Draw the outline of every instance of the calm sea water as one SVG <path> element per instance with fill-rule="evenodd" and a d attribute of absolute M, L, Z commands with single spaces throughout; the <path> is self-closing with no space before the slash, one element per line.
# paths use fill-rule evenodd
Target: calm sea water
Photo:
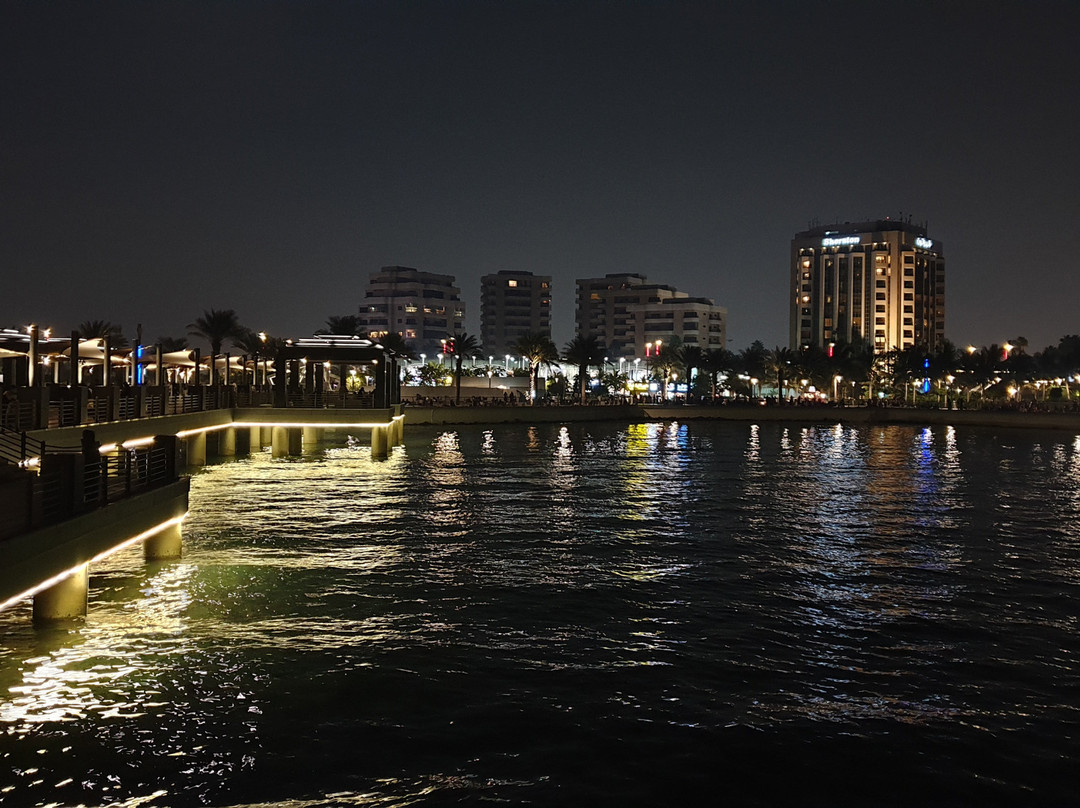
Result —
<path fill-rule="evenodd" d="M 1080 803 L 1080 439 L 1076 435 L 930 428 L 669 423 L 665 424 L 414 428 L 389 460 L 375 463 L 341 436 L 296 459 L 274 460 L 266 454 L 213 466 L 195 474 L 183 560 L 146 566 L 135 549 L 103 562 L 92 577 L 91 614 L 85 623 L 34 630 L 24 607 L 0 615 L 0 800 L 5 805 L 429 805 L 486 803 L 548 805 L 1068 805 Z"/>

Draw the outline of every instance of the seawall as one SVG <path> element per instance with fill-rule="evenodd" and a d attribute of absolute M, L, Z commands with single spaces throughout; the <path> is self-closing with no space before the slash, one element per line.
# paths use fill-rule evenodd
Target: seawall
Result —
<path fill-rule="evenodd" d="M 1032 413 L 1009 411 L 936 410 L 881 407 L 714 406 L 662 406 L 619 405 L 615 406 L 551 406 L 405 407 L 406 425 L 593 422 L 614 421 L 627 423 L 658 420 L 719 420 L 753 422 L 779 422 L 813 424 L 891 424 L 973 426 L 990 428 L 1064 430 L 1080 434 L 1080 413 Z"/>

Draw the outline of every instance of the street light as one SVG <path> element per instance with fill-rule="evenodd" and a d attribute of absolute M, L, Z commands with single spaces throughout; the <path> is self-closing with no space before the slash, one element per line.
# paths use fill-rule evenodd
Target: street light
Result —
<path fill-rule="evenodd" d="M 834 404 L 837 400 L 838 396 L 838 386 L 840 381 L 842 381 L 843 377 L 839 375 L 835 375 L 833 381 L 833 398 Z"/>
<path fill-rule="evenodd" d="M 509 365 L 511 357 L 510 353 L 505 355 L 505 360 L 504 364 L 507 375 L 509 375 Z"/>

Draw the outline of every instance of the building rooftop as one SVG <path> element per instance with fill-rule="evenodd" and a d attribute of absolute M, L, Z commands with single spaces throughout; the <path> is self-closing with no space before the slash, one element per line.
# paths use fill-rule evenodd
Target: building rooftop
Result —
<path fill-rule="evenodd" d="M 807 230 L 796 233 L 795 238 L 803 238 L 822 237 L 834 234 L 869 232 L 881 232 L 898 231 L 923 236 L 927 235 L 927 223 L 917 224 L 899 219 L 884 218 L 870 221 L 834 223 L 825 225 L 814 225 Z"/>

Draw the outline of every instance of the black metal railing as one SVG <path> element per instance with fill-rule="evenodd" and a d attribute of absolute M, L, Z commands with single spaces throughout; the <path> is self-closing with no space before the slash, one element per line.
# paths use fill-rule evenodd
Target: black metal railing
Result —
<path fill-rule="evenodd" d="M 49 451 L 36 469 L 10 470 L 0 484 L 0 539 L 6 538 L 47 525 L 55 524 L 102 506 L 125 499 L 173 482 L 177 479 L 175 439 L 166 439 L 162 445 L 119 450 L 96 456 L 87 457 L 77 448 L 63 455 Z"/>
<path fill-rule="evenodd" d="M 20 466 L 33 457 L 39 457 L 44 453 L 46 445 L 44 441 L 30 439 L 25 432 L 15 432 L 0 427 L 0 461 L 12 465 Z"/>
<path fill-rule="evenodd" d="M 34 403 L 30 401 L 6 402 L 0 413 L 0 428 L 16 432 L 36 428 L 36 413 Z"/>

